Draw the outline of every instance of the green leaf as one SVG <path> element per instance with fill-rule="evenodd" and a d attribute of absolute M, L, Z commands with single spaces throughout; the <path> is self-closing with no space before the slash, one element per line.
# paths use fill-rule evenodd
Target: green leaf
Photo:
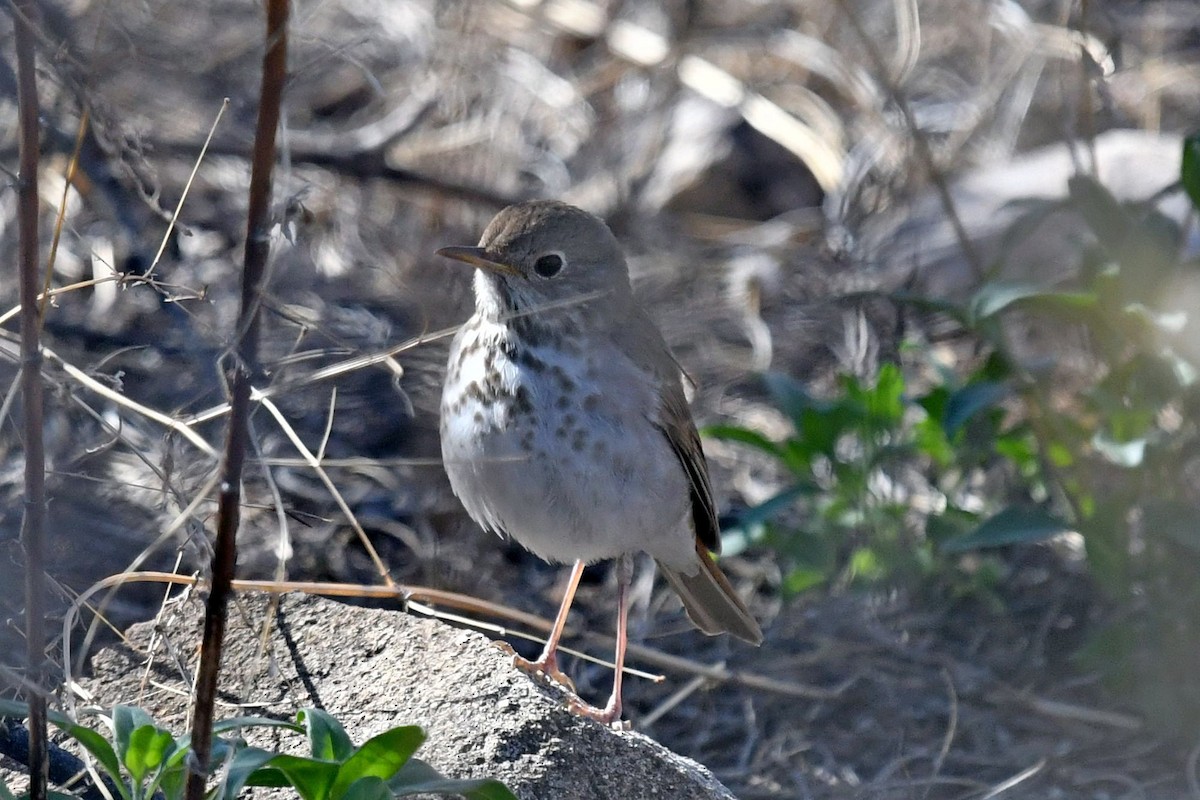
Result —
<path fill-rule="evenodd" d="M 1113 596 L 1125 600 L 1131 585 L 1131 555 L 1129 545 L 1129 533 L 1126 519 L 1128 512 L 1128 499 L 1118 494 L 1108 494 L 1099 499 L 1092 515 L 1088 517 L 1082 530 L 1089 571 L 1099 586 Z"/>
<path fill-rule="evenodd" d="M 305 727 L 294 722 L 259 716 L 241 716 L 218 721 L 213 724 L 213 736 L 219 734 L 250 727 L 284 728 L 299 733 L 305 733 Z M 189 733 L 178 738 L 176 749 L 167 759 L 166 766 L 170 767 L 182 763 L 191 749 L 191 738 Z"/>
<path fill-rule="evenodd" d="M 56 721 L 56 725 L 73 738 L 92 755 L 106 775 L 111 778 L 124 798 L 128 800 L 130 796 L 128 788 L 122 779 L 122 774 L 118 757 L 110 742 L 102 735 L 93 729 L 73 723 L 65 725 L 60 721 Z"/>
<path fill-rule="evenodd" d="M 0 717 L 10 717 L 24 719 L 29 716 L 29 709 L 27 704 L 22 702 L 6 699 L 0 699 Z"/>
<path fill-rule="evenodd" d="M 1030 297 L 1037 296 L 1045 291 L 1042 287 L 1030 284 L 999 282 L 989 282 L 980 288 L 971 299 L 968 306 L 969 317 L 973 324 L 991 317 L 1006 309 L 1013 304 Z"/>
<path fill-rule="evenodd" d="M 809 567 L 798 567 L 789 571 L 785 577 L 783 584 L 784 592 L 790 595 L 797 595 L 822 585 L 829 579 L 826 571 Z"/>
<path fill-rule="evenodd" d="M 1070 466 L 1075 462 L 1075 457 L 1069 448 L 1059 442 L 1049 442 L 1045 448 L 1045 455 L 1052 466 L 1059 468 L 1065 468 Z"/>
<path fill-rule="evenodd" d="M 1184 139 L 1181 166 L 1181 181 L 1185 191 L 1195 207 L 1200 210 L 1200 134 L 1194 134 Z"/>
<path fill-rule="evenodd" d="M 426 763 L 416 758 L 411 758 L 387 784 L 396 796 L 406 796 L 418 794 L 454 794 L 461 795 L 469 800 L 517 800 L 516 796 L 501 782 L 493 779 L 455 780 L 444 777 Z"/>
<path fill-rule="evenodd" d="M 376 776 L 369 776 L 360 779 L 351 784 L 340 796 L 345 800 L 391 800 L 394 796 L 391 790 L 383 779 Z"/>
<path fill-rule="evenodd" d="M 869 582 L 878 580 L 887 572 L 879 555 L 874 549 L 867 547 L 859 547 L 850 556 L 848 567 L 852 578 Z"/>
<path fill-rule="evenodd" d="M 123 783 L 120 761 L 112 746 L 106 738 L 90 728 L 80 725 L 62 713 L 49 708 L 47 716 L 49 721 L 73 738 L 94 757 L 106 775 L 111 778 L 125 800 L 129 800 L 129 788 Z M 28 718 L 28 704 L 6 699 L 0 699 L 0 717 Z"/>
<path fill-rule="evenodd" d="M 1071 526 L 1055 516 L 1037 507 L 1019 506 L 1010 506 L 982 523 L 967 535 L 947 540 L 942 544 L 942 551 L 949 553 L 959 553 L 977 549 L 1022 543 L 1044 541 L 1062 533 L 1074 530 Z"/>
<path fill-rule="evenodd" d="M 385 781 L 393 777 L 415 752 L 425 740 L 425 734 L 419 726 L 399 726 L 377 735 L 368 740 L 343 763 L 331 791 L 332 800 L 339 800 L 352 784 L 363 778 L 376 777 Z"/>
<path fill-rule="evenodd" d="M 732 425 L 713 425 L 704 427 L 701 432 L 705 436 L 720 440 L 736 442 L 750 446 L 762 452 L 778 457 L 782 457 L 781 447 L 762 434 L 740 426 Z"/>
<path fill-rule="evenodd" d="M 805 494 L 812 494 L 820 490 L 816 483 L 807 482 L 795 484 L 781 491 L 759 504 L 738 513 L 736 523 L 722 531 L 724 545 L 726 536 L 733 538 L 733 534 L 740 531 L 744 533 L 753 529 L 758 528 L 794 503 L 796 499 Z M 731 547 L 722 549 L 725 555 L 734 555 L 738 552 Z M 742 541 L 743 547 L 750 542 Z"/>
<path fill-rule="evenodd" d="M 956 452 L 950 443 L 940 422 L 927 418 L 916 423 L 911 430 L 912 445 L 918 453 L 928 457 L 943 473 L 951 468 L 955 460 Z"/>
<path fill-rule="evenodd" d="M 904 378 L 899 366 L 893 363 L 885 363 L 880 368 L 873 387 L 865 396 L 868 416 L 878 425 L 891 427 L 899 424 L 903 417 L 904 411 L 903 397 L 905 386 Z"/>
<path fill-rule="evenodd" d="M 182 764 L 164 768 L 157 779 L 157 791 L 166 800 L 180 800 L 184 797 L 185 791 L 187 771 Z"/>
<path fill-rule="evenodd" d="M 144 726 L 154 724 L 152 718 L 142 708 L 122 705 L 115 705 L 112 711 L 111 719 L 117 755 L 124 764 L 132 733 L 137 729 Z"/>
<path fill-rule="evenodd" d="M 229 763 L 217 796 L 217 800 L 237 800 L 238 796 L 250 778 L 278 754 L 255 747 L 243 747 L 237 751 Z M 273 777 L 284 778 L 281 772 L 271 771 Z M 287 785 L 286 781 L 280 780 L 279 786 Z M 258 783 L 253 785 L 262 786 L 268 784 Z"/>
<path fill-rule="evenodd" d="M 218 734 L 251 727 L 286 728 L 298 733 L 305 733 L 305 727 L 292 721 L 259 716 L 241 716 L 215 722 L 213 726 L 213 733 Z"/>
<path fill-rule="evenodd" d="M 776 372 L 763 373 L 762 379 L 772 399 L 773 405 L 794 421 L 805 410 L 811 408 L 819 408 L 822 404 L 813 398 L 807 391 L 802 383 L 793 377 L 784 373 Z"/>
<path fill-rule="evenodd" d="M 950 505 L 940 514 L 928 517 L 926 521 L 926 537 L 936 545 L 960 536 L 964 536 L 979 525 L 978 515 Z"/>
<path fill-rule="evenodd" d="M 944 382 L 935 386 L 926 394 L 914 400 L 915 404 L 924 410 L 928 416 L 939 420 L 943 419 L 951 394 L 951 390 Z"/>
<path fill-rule="evenodd" d="M 247 786 L 292 786 L 303 800 L 329 800 L 331 787 L 336 779 L 340 767 L 337 763 L 279 753 L 260 769 L 252 773 L 246 780 Z M 272 770 L 279 774 L 271 775 Z"/>
<path fill-rule="evenodd" d="M 140 784 L 150 773 L 162 766 L 165 758 L 175 747 L 175 740 L 170 733 L 152 724 L 140 726 L 132 731 L 128 740 L 128 744 L 123 756 L 124 764 L 135 781 Z"/>
<path fill-rule="evenodd" d="M 1093 177 L 1077 173 L 1068 180 L 1068 190 L 1072 205 L 1084 219 L 1094 235 L 1106 246 L 1111 248 L 1119 246 L 1127 236 L 1133 221 L 1130 213 L 1107 188 Z"/>
<path fill-rule="evenodd" d="M 798 425 L 799 443 L 802 452 L 792 453 L 785 451 L 785 459 L 789 465 L 796 464 L 810 464 L 814 455 L 819 454 L 831 459 L 835 458 L 838 441 L 845 431 L 861 426 L 863 410 L 857 402 L 848 399 L 833 405 L 824 411 L 809 409 L 802 414 Z M 793 466 L 793 471 L 799 471 Z"/>
<path fill-rule="evenodd" d="M 994 350 L 988 356 L 980 367 L 972 375 L 972 381 L 982 381 L 1001 382 L 1011 378 L 1014 372 L 1013 364 L 1005 354 L 998 350 Z"/>
<path fill-rule="evenodd" d="M 1004 383 L 986 381 L 969 385 L 953 393 L 947 402 L 942 420 L 942 424 L 948 437 L 954 437 L 965 424 L 981 411 L 997 405 L 1010 394 L 1010 388 Z"/>
<path fill-rule="evenodd" d="M 991 282 L 980 288 L 969 302 L 969 315 L 972 326 L 977 325 L 995 316 L 1001 312 L 1017 304 L 1034 303 L 1053 309 L 1070 310 L 1079 310 L 1095 306 L 1099 298 L 1092 292 L 1066 292 L 1049 290 L 1033 284 L 998 282 Z"/>
<path fill-rule="evenodd" d="M 305 708 L 297 713 L 297 721 L 304 724 L 311 748 L 311 753 L 314 758 L 323 760 L 341 762 L 349 758 L 354 751 L 353 745 L 345 731 L 340 724 L 333 716 L 322 710 L 314 708 Z"/>

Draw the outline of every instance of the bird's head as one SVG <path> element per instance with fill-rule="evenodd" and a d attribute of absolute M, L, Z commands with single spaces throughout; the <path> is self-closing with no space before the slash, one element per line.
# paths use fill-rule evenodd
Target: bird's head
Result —
<path fill-rule="evenodd" d="M 539 309 L 562 308 L 577 299 L 580 303 L 610 295 L 618 302 L 626 302 L 631 295 L 627 265 L 618 242 L 606 224 L 599 218 L 571 205 L 555 201 L 533 201 L 511 206 L 500 211 L 485 230 L 477 247 L 444 247 L 436 253 L 478 268 L 475 281 L 477 310 L 490 312 L 493 305 L 497 313 L 538 313 Z"/>

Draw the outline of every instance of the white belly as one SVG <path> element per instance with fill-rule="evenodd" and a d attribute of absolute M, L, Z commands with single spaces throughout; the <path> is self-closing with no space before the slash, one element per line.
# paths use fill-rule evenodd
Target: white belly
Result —
<path fill-rule="evenodd" d="M 486 528 L 508 534 L 541 558 L 561 563 L 607 559 L 629 552 L 644 551 L 668 563 L 690 563 L 694 550 L 687 479 L 664 434 L 653 424 L 658 392 L 641 381 L 633 381 L 635 366 L 623 359 L 603 363 L 565 360 L 559 352 L 545 347 L 531 348 L 532 360 L 509 357 L 493 345 L 490 371 L 485 347 L 456 362 L 453 348 L 442 404 L 441 432 L 443 460 L 454 491 L 472 518 Z M 469 349 L 478 337 L 494 344 L 507 335 L 502 327 L 464 330 L 456 344 Z M 484 402 L 489 374 L 494 374 L 489 387 L 500 391 L 501 402 Z"/>

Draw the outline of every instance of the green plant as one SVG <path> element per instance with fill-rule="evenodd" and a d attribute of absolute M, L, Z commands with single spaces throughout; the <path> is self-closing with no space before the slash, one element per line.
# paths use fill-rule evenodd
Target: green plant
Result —
<path fill-rule="evenodd" d="M 779 442 L 740 427 L 709 428 L 709 435 L 746 444 L 776 458 L 794 478 L 791 486 L 745 514 L 732 532 L 733 545 L 764 537 L 792 562 L 787 585 L 796 591 L 845 575 L 898 581 L 917 573 L 978 590 L 978 580 L 963 585 L 958 557 L 1013 543 L 1042 541 L 1070 530 L 1081 534 L 1091 575 L 1120 608 L 1107 626 L 1095 632 L 1079 657 L 1170 731 L 1185 732 L 1200 724 L 1200 683 L 1193 664 L 1200 647 L 1200 440 L 1200 376 L 1195 309 L 1178 300 L 1200 289 L 1200 265 L 1181 258 L 1186 230 L 1148 203 L 1121 203 L 1097 181 L 1077 175 L 1063 200 L 1029 202 L 1007 235 L 1016 239 L 1060 210 L 1072 212 L 1088 230 L 1077 279 L 1060 287 L 988 281 L 964 304 L 899 293 L 892 300 L 953 320 L 982 357 L 964 372 L 941 368 L 928 391 L 908 398 L 904 375 L 896 365 L 884 365 L 872 386 L 844 376 L 835 399 L 815 401 L 786 376 L 766 376 L 775 402 L 793 422 L 793 433 Z M 1013 328 L 1037 324 L 1084 341 L 1072 370 L 1057 363 L 1023 361 L 1010 342 Z M 1200 208 L 1200 137 L 1185 142 L 1181 173 L 1183 189 Z M 887 494 L 904 470 L 925 476 L 927 511 L 916 513 L 908 496 Z M 1001 477 L 986 492 L 968 489 L 990 475 Z M 799 523 L 777 523 L 786 508 Z"/>
<path fill-rule="evenodd" d="M 401 726 L 382 732 L 356 748 L 336 719 L 322 710 L 310 708 L 299 711 L 295 723 L 260 717 L 239 717 L 215 723 L 212 750 L 214 763 L 221 765 L 220 779 L 205 795 L 213 800 L 235 800 L 244 787 L 292 787 L 303 800 L 380 800 L 417 794 L 455 794 L 474 800 L 516 800 L 513 794 L 497 780 L 454 780 L 445 778 L 413 755 L 426 738 L 417 726 Z M 139 708 L 117 704 L 110 712 L 91 711 L 108 727 L 109 738 L 59 712 L 50 712 L 49 721 L 77 742 L 93 759 L 98 773 L 122 800 L 145 800 L 159 796 L 168 800 L 183 798 L 188 758 L 191 752 L 190 736 L 175 737 Z M 253 727 L 274 727 L 305 734 L 311 756 L 298 756 L 249 746 L 242 738 L 220 735 Z M 23 703 L 0 699 L 0 716 L 26 718 L 29 708 Z M 0 786 L 0 800 L 12 800 L 7 788 Z M 58 793 L 60 800 L 74 795 Z"/>
<path fill-rule="evenodd" d="M 424 762 L 411 756 L 426 739 L 422 730 L 415 726 L 393 728 L 375 736 L 356 748 L 336 719 L 321 710 L 309 708 L 299 712 L 297 719 L 307 736 L 312 756 L 304 757 L 246 748 L 246 762 L 257 764 L 245 783 L 250 786 L 292 786 L 304 800 L 371 800 L 431 793 L 463 795 L 470 800 L 515 800 L 515 796 L 500 782 L 492 779 L 470 780 L 453 780 L 443 777 Z"/>
<path fill-rule="evenodd" d="M 1004 414 L 996 405 L 1008 392 L 996 378 L 997 363 L 988 360 L 960 386 L 948 372 L 937 386 L 911 397 L 901 368 L 887 363 L 870 384 L 848 375 L 839 377 L 839 393 L 831 399 L 815 399 L 788 375 L 768 374 L 764 378 L 774 402 L 789 418 L 793 432 L 777 441 L 740 426 L 713 426 L 704 430 L 707 436 L 745 444 L 778 460 L 792 481 L 772 498 L 748 510 L 726 533 L 732 551 L 753 540 L 774 546 L 788 561 L 784 586 L 795 593 L 818 586 L 887 581 L 911 582 L 934 578 L 949 582 L 954 592 L 986 595 L 999 573 L 991 560 L 974 560 L 969 571 L 947 558 L 938 546 L 981 522 L 979 497 L 969 488 L 978 471 L 987 468 L 999 449 L 1019 459 L 1031 458 L 1030 432 L 1024 425 L 1002 429 Z M 787 509 L 795 522 L 780 525 L 779 513 Z"/>

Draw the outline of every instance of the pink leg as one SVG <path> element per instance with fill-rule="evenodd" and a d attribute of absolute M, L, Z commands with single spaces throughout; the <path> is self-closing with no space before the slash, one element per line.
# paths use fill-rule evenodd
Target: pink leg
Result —
<path fill-rule="evenodd" d="M 514 655 L 514 665 L 520 669 L 535 674 L 540 673 L 574 691 L 574 684 L 557 666 L 557 650 L 576 591 L 585 567 L 585 563 L 581 560 L 574 564 L 565 593 L 550 634 L 542 653 L 534 662 Z"/>
<path fill-rule="evenodd" d="M 620 557 L 617 564 L 618 576 L 618 611 L 616 636 L 615 669 L 612 695 L 604 708 L 597 708 L 587 704 L 577 697 L 571 700 L 570 711 L 594 719 L 606 725 L 619 720 L 622 712 L 622 692 L 623 666 L 626 654 L 628 606 L 628 591 L 632 578 L 633 564 L 631 556 L 627 554 Z"/>

